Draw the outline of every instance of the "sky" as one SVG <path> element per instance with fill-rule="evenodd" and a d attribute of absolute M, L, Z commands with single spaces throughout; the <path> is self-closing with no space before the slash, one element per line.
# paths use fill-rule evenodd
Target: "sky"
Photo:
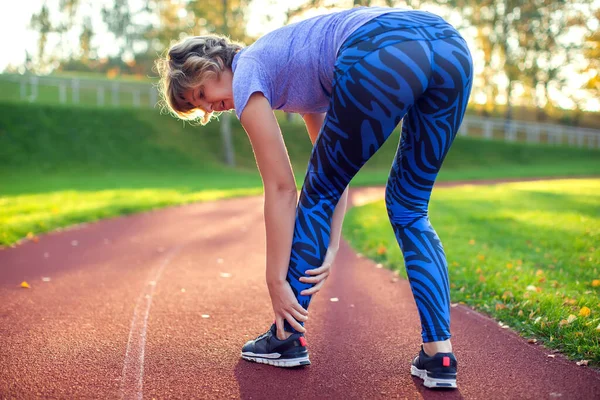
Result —
<path fill-rule="evenodd" d="M 20 65 L 25 61 L 26 51 L 37 56 L 38 34 L 29 28 L 30 21 L 33 14 L 39 12 L 44 2 L 49 6 L 51 17 L 57 14 L 59 0 L 21 0 L 16 3 L 5 0 L 0 2 L 0 37 L 4 38 L 2 49 L 0 53 L 0 71 L 4 70 L 9 64 Z M 285 9 L 301 5 L 306 0 L 289 0 L 285 1 L 269 0 L 252 0 L 248 15 L 248 34 L 259 36 L 283 25 Z M 96 33 L 92 45 L 98 49 L 98 56 L 102 57 L 115 54 L 114 36 L 106 31 L 99 31 L 104 28 L 99 9 L 112 4 L 112 0 L 82 0 L 80 7 L 83 15 L 93 15 L 96 19 L 93 23 Z M 583 77 L 579 74 L 575 73 L 570 75 L 574 78 L 570 86 L 579 87 L 583 81 Z M 600 101 L 596 99 L 590 99 L 587 109 L 600 110 Z M 463 33 L 474 53 L 474 58 L 479 57 L 468 31 Z M 73 44 L 73 48 L 78 47 L 78 32 L 73 32 L 71 37 L 67 38 Z M 306 18 L 328 11 L 315 9 L 307 12 L 302 18 Z M 49 38 L 48 49 L 56 46 L 58 42 L 57 34 Z M 144 0 L 129 0 L 133 9 L 141 6 Z M 563 102 L 562 107 L 569 108 L 568 100 L 563 96 L 556 96 Z M 264 10 L 268 10 L 271 20 L 266 19 Z M 450 23 L 456 24 L 460 21 L 449 19 Z M 342 3 L 347 6 L 352 3 L 348 0 Z M 481 99 L 475 99 L 477 103 L 482 103 Z M 435 8 L 426 10 L 436 12 Z"/>
<path fill-rule="evenodd" d="M 32 13 L 40 9 L 42 1 L 34 0 L 22 0 L 19 5 L 11 4 L 7 1 L 2 2 L 0 6 L 0 35 L 3 39 L 2 53 L 0 51 L 0 71 L 4 69 L 9 63 L 20 63 L 24 61 L 25 57 L 25 49 L 35 49 L 37 45 L 37 34 L 27 29 Z"/>
<path fill-rule="evenodd" d="M 3 40 L 2 52 L 0 52 L 0 71 L 4 70 L 9 64 L 23 64 L 28 50 L 31 54 L 37 54 L 38 39 L 39 35 L 29 28 L 31 16 L 39 11 L 45 1 L 49 8 L 51 17 L 58 9 L 59 0 L 21 0 L 15 3 L 4 0 L 0 2 L 0 38 L 16 38 L 12 40 Z M 304 0 L 289 0 L 285 2 L 272 0 L 253 0 L 253 7 L 249 11 L 249 24 L 248 29 L 250 34 L 263 34 L 284 24 L 284 13 L 287 7 L 301 4 Z M 96 12 L 90 13 L 98 19 L 93 23 L 96 30 L 104 27 L 99 11 L 103 5 L 110 5 L 112 0 L 83 0 L 80 7 L 87 12 L 92 7 Z M 99 56 L 110 55 L 114 38 L 106 32 L 98 32 L 94 44 L 98 46 Z M 263 11 L 266 7 L 274 18 L 270 21 L 265 20 Z M 57 41 L 57 37 L 49 38 L 49 47 L 55 46 Z M 130 0 L 132 7 L 141 4 L 141 0 Z M 77 34 L 73 34 L 72 41 L 78 43 Z"/>

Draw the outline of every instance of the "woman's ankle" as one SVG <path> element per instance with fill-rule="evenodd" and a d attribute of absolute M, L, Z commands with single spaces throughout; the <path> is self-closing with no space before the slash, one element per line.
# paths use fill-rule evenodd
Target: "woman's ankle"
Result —
<path fill-rule="evenodd" d="M 423 343 L 423 348 L 425 353 L 429 356 L 433 356 L 437 353 L 452 353 L 452 346 L 449 338 L 448 340 L 442 341 Z"/>

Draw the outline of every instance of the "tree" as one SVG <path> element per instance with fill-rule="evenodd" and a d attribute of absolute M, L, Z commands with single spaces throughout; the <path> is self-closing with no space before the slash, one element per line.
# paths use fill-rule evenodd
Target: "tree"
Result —
<path fill-rule="evenodd" d="M 52 32 L 53 28 L 49 18 L 49 11 L 46 3 L 44 3 L 39 13 L 33 14 L 30 23 L 31 28 L 39 32 L 40 35 L 38 41 L 38 68 L 41 68 L 44 62 L 45 52 L 48 38 L 48 34 Z"/>
<path fill-rule="evenodd" d="M 124 56 L 128 56 L 133 59 L 135 55 L 134 42 L 144 36 L 142 32 L 144 27 L 135 24 L 133 18 L 128 0 L 114 0 L 113 8 L 103 7 L 101 12 L 103 20 L 106 24 L 110 32 L 112 33 L 119 44 L 118 57 L 122 60 Z"/>
<path fill-rule="evenodd" d="M 80 37 L 80 45 L 81 53 L 80 57 L 82 62 L 85 64 L 89 62 L 93 50 L 91 44 L 92 38 L 94 34 L 91 19 L 88 15 L 84 20 L 82 30 Z"/>
<path fill-rule="evenodd" d="M 588 73 L 590 77 L 588 81 L 586 82 L 585 87 L 594 98 L 599 99 L 600 97 L 600 29 L 597 28 L 600 24 L 600 7 L 592 13 L 593 17 L 588 20 L 586 25 L 588 29 L 588 33 L 585 38 L 584 50 L 584 54 L 587 60 L 587 64 L 582 72 Z"/>

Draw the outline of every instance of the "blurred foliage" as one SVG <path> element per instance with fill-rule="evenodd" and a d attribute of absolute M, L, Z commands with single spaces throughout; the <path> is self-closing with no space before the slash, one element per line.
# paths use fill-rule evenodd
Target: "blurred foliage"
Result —
<path fill-rule="evenodd" d="M 474 37 L 476 58 L 481 63 L 472 96 L 485 96 L 487 102 L 481 113 L 487 115 L 498 115 L 498 95 L 506 96 L 508 105 L 504 110 L 506 118 L 513 118 L 513 103 L 537 108 L 537 120 L 544 120 L 560 106 L 550 100 L 549 92 L 559 90 L 562 96 L 571 100 L 578 112 L 583 108 L 586 97 L 600 97 L 600 9 L 597 1 L 587 0 L 444 0 L 431 1 L 411 0 L 306 0 L 296 7 L 290 7 L 285 11 L 284 24 L 301 20 L 307 11 L 318 8 L 324 10 L 349 8 L 357 6 L 407 6 L 417 9 L 437 9 L 442 16 L 455 19 L 458 14 L 462 22 L 456 27 Z M 145 0 L 141 2 L 130 0 L 114 0 L 111 5 L 102 7 L 101 11 L 105 28 L 115 36 L 116 56 L 99 59 L 92 45 L 94 36 L 99 29 L 93 26 L 79 0 L 59 0 L 59 17 L 44 3 L 39 12 L 32 16 L 30 26 L 40 33 L 37 54 L 28 56 L 27 69 L 37 73 L 46 73 L 52 70 L 65 71 L 93 71 L 114 74 L 133 74 L 151 76 L 154 60 L 172 44 L 185 36 L 218 33 L 229 36 L 232 40 L 249 45 L 257 38 L 249 36 L 246 29 L 251 7 L 259 7 L 258 0 Z M 56 34 L 62 36 L 74 29 L 80 32 L 80 48 L 61 58 L 47 51 L 49 35 Z M 586 82 L 581 88 L 569 87 L 573 73 L 581 74 Z M 265 15 L 272 17 L 273 9 L 262 3 Z M 577 115 L 571 121 L 575 124 L 579 123 Z"/>

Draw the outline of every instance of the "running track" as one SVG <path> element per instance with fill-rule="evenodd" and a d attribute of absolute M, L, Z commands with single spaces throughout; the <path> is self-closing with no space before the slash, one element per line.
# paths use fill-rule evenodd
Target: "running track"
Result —
<path fill-rule="evenodd" d="M 239 350 L 246 341 L 265 331 L 273 321 L 270 301 L 264 279 L 264 227 L 262 217 L 262 197 L 251 197 L 175 207 L 82 225 L 42 236 L 37 243 L 29 241 L 0 251 L 0 399 L 58 398 L 63 399 L 238 399 L 437 399 L 600 399 L 600 372 L 578 365 L 538 345 L 530 344 L 515 333 L 461 304 L 451 308 L 452 343 L 458 360 L 458 391 L 433 391 L 424 387 L 421 380 L 410 375 L 410 360 L 417 354 L 420 343 L 420 323 L 408 282 L 353 252 L 344 242 L 327 283 L 311 302 L 307 336 L 312 366 L 296 369 L 283 369 L 242 361 Z M 352 204 L 383 196 L 382 189 L 352 189 Z M 32 289 L 20 289 L 19 284 L 25 279 Z"/>

